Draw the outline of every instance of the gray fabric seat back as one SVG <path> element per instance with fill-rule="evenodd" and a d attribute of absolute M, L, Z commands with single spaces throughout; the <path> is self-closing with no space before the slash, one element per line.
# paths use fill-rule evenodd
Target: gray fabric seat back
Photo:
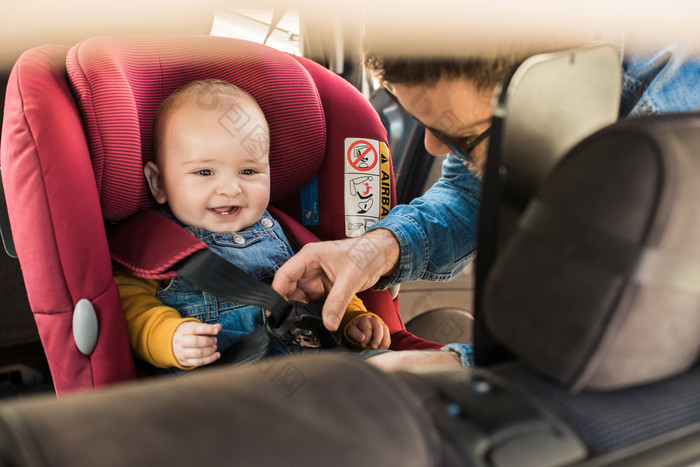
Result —
<path fill-rule="evenodd" d="M 628 120 L 599 131 L 575 146 L 546 178 L 518 221 L 518 228 L 492 268 L 485 290 L 485 318 L 488 328 L 499 341 L 519 357 L 573 391 L 585 389 L 607 390 L 655 381 L 685 371 L 695 363 L 700 349 L 700 204 L 700 114 L 678 114 Z"/>

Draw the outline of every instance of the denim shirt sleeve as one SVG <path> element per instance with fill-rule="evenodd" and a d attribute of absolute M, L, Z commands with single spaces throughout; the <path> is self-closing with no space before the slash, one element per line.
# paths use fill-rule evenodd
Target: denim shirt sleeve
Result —
<path fill-rule="evenodd" d="M 381 278 L 374 288 L 385 288 L 395 284 L 413 280 L 449 280 L 462 270 L 474 255 L 476 242 L 476 226 L 478 217 L 480 182 L 457 158 L 449 155 L 444 163 L 441 179 L 422 196 L 405 205 L 396 206 L 386 218 L 376 224 L 370 229 L 383 228 L 392 232 L 399 242 L 400 250 L 399 266 L 393 277 Z M 620 117 L 700 110 L 700 57 L 692 55 L 682 44 L 673 44 L 661 50 L 647 51 L 637 48 L 632 52 L 624 50 L 622 58 L 623 83 Z"/>
<path fill-rule="evenodd" d="M 397 238 L 400 248 L 400 256 L 398 269 L 393 276 L 381 279 L 373 288 L 382 289 L 395 284 L 416 280 L 446 281 L 452 278 L 463 269 L 474 256 L 479 208 L 480 181 L 458 158 L 449 155 L 444 162 L 442 168 L 442 177 L 424 195 L 413 200 L 410 204 L 397 206 L 382 220 L 373 226 L 370 230 L 381 228 L 388 230 Z"/>
<path fill-rule="evenodd" d="M 660 50 L 645 50 L 641 46 L 631 49 L 625 48 L 622 65 L 623 78 L 620 114 L 622 118 L 664 113 L 694 111 L 700 109 L 700 57 L 691 53 L 689 48 L 679 43 L 674 43 Z"/>

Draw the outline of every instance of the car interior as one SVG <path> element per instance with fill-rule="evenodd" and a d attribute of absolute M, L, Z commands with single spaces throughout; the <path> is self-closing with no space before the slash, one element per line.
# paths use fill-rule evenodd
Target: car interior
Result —
<path fill-rule="evenodd" d="M 482 190 L 477 259 L 454 280 L 446 283 L 413 282 L 362 299 L 383 310 L 400 348 L 431 348 L 434 343 L 474 343 L 476 366 L 471 372 L 448 375 L 439 371 L 422 376 L 440 388 L 429 413 L 452 452 L 445 465 L 550 465 L 615 466 L 695 465 L 700 457 L 700 373 L 696 365 L 700 349 L 693 336 L 697 329 L 697 217 L 700 123 L 697 113 L 619 120 L 620 62 L 614 47 L 598 44 L 530 57 L 513 70 L 494 97 L 493 129 Z M 79 31 L 61 46 L 42 36 L 30 47 L 8 52 L 2 74 L 3 101 L 0 224 L 5 253 L 0 255 L 0 460 L 12 465 L 63 465 L 71 450 L 88 449 L 98 435 L 83 429 L 75 439 L 61 435 L 61 422 L 113 416 L 126 406 L 158 416 L 158 399 L 130 353 L 112 270 L 108 235 L 112 227 L 150 204 L 139 169 L 149 150 L 147 126 L 158 102 L 183 82 L 213 74 L 248 84 L 244 62 L 251 57 L 263 64 L 252 73 L 270 75 L 249 85 L 269 118 L 273 140 L 290 138 L 287 146 L 271 148 L 274 205 L 300 243 L 346 236 L 335 212 L 343 212 L 341 159 L 331 157 L 347 138 L 361 136 L 389 147 L 394 180 L 392 205 L 406 203 L 425 192 L 440 176 L 441 159 L 426 154 L 423 128 L 363 73 L 359 31 L 336 17 L 327 20 L 283 10 L 221 9 L 215 13 L 198 11 L 199 25 L 185 32 L 179 23 L 160 27 L 171 35 L 153 34 L 148 23 L 127 35 Z M 323 200 L 322 225 L 301 227 L 300 190 L 318 175 Z M 199 385 L 213 383 L 220 398 L 237 391 L 215 370 L 202 373 Z M 165 401 L 197 385 L 198 374 L 189 383 L 155 382 Z M 139 436 L 138 419 L 119 427 L 106 427 L 99 435 Z M 301 129 L 294 121 L 290 101 L 311 108 Z M 457 400 L 464 412 L 448 417 L 451 405 L 444 400 Z M 87 312 L 76 304 L 88 297 Z M 19 216 L 25 210 L 46 215 Z M 361 108 L 361 119 L 348 117 Z M 166 273 L 172 263 L 152 273 Z"/>
<path fill-rule="evenodd" d="M 4 388 L 8 395 L 27 392 L 54 390 L 54 384 L 31 312 L 5 209 L 2 211 L 4 242 L 8 256 L 3 256 L 3 273 L 9 275 L 1 286 L 6 287 L 9 306 L 3 309 L 12 325 L 7 328 L 8 337 L 0 343 L 6 348 L 7 364 L 2 366 L 7 369 L 7 383 Z M 456 281 L 438 284 L 422 282 L 402 284 L 400 317 L 411 333 L 435 342 L 470 342 L 472 316 L 470 307 L 473 278 L 470 266 Z M 395 171 L 396 175 L 395 193 L 399 202 L 406 202 L 425 191 L 439 176 L 440 160 L 427 156 L 422 143 L 423 129 L 401 109 L 387 100 L 384 92 L 379 89 L 371 92 L 370 102 L 377 110 L 390 138 L 395 140 L 390 143 L 398 148 L 399 156 L 392 156 L 392 164 L 401 166 Z M 210 35 L 215 36 L 245 32 L 245 37 L 267 42 L 280 50 L 292 53 L 299 50 L 299 18 L 291 12 L 272 13 L 252 11 L 235 12 L 219 9 L 214 17 Z M 357 70 L 359 66 L 359 44 L 351 42 L 352 46 L 327 49 L 327 42 L 322 28 L 316 43 L 306 39 L 307 56 L 315 57 L 315 61 L 337 70 L 339 75 L 368 95 L 367 81 Z M 6 84 L 14 61 L 6 69 Z M 317 31 L 308 21 L 304 26 L 310 30 Z M 427 318 L 437 313 L 438 318 Z M 198 20 L 196 28 L 202 29 Z"/>

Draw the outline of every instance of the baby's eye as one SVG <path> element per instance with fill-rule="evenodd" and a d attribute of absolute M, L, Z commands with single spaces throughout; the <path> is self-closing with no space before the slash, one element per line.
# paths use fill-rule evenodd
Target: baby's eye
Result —
<path fill-rule="evenodd" d="M 240 172 L 240 174 L 247 175 L 252 175 L 256 173 L 257 173 L 257 171 L 253 169 L 242 169 Z"/>
<path fill-rule="evenodd" d="M 198 175 L 205 176 L 209 176 L 213 175 L 213 171 L 209 169 L 201 169 L 194 172 Z"/>

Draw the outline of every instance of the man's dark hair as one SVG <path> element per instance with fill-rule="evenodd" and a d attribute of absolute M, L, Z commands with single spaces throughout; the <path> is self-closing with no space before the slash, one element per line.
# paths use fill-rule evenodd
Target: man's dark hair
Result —
<path fill-rule="evenodd" d="M 433 85 L 441 78 L 452 79 L 463 77 L 470 79 L 481 89 L 489 89 L 503 82 L 514 67 L 526 57 L 522 56 L 499 57 L 491 59 L 477 58 L 386 57 L 376 54 L 367 54 L 365 58 L 365 66 L 380 82 Z"/>
<path fill-rule="evenodd" d="M 364 62 L 366 69 L 382 82 L 432 86 L 442 78 L 449 79 L 466 78 L 473 82 L 479 90 L 489 90 L 502 83 L 516 67 L 529 57 L 536 54 L 558 51 L 588 43 L 592 39 L 574 35 L 561 35 L 530 38 L 503 38 L 502 43 L 494 43 L 489 47 L 475 48 L 474 44 L 461 49 L 444 43 L 423 40 L 419 35 L 407 37 L 400 43 L 388 41 L 381 31 L 366 30 L 363 39 Z"/>

